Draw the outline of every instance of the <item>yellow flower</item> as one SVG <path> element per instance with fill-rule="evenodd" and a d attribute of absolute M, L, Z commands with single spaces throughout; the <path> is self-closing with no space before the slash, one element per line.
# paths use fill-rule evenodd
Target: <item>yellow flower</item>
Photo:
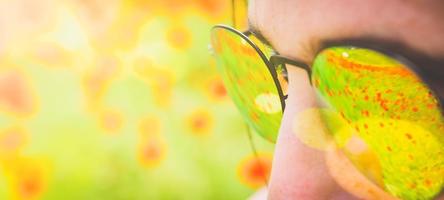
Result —
<path fill-rule="evenodd" d="M 160 119 L 154 116 L 148 116 L 140 121 L 139 124 L 139 135 L 140 135 L 142 140 L 145 140 L 152 137 L 156 137 L 160 136 L 161 132 L 161 124 Z"/>
<path fill-rule="evenodd" d="M 204 135 L 209 133 L 213 126 L 213 117 L 209 111 L 202 109 L 198 109 L 200 110 L 196 110 L 189 115 L 186 120 L 187 126 L 188 128 L 193 134 L 198 135 Z"/>
<path fill-rule="evenodd" d="M 189 29 L 188 28 L 181 25 L 175 25 L 166 31 L 166 39 L 169 45 L 174 48 L 177 49 L 181 50 L 185 50 L 189 48 L 192 42 L 192 34 L 191 34 Z"/>
<path fill-rule="evenodd" d="M 103 97 L 112 81 L 119 73 L 121 69 L 121 64 L 119 60 L 115 57 L 111 56 L 103 57 L 97 61 L 97 65 L 86 73 L 83 78 L 83 84 L 85 91 L 89 103 L 90 109 L 95 109 L 96 107 L 101 101 Z"/>
<path fill-rule="evenodd" d="M 119 111 L 112 109 L 108 109 L 103 111 L 100 113 L 99 119 L 101 127 L 102 128 L 108 133 L 116 133 L 120 131 L 122 129 L 124 121 L 124 117 L 122 113 Z"/>
<path fill-rule="evenodd" d="M 174 72 L 171 70 L 160 68 L 154 65 L 150 59 L 146 58 L 140 58 L 135 61 L 134 70 L 139 77 L 147 82 L 151 88 L 151 91 L 154 98 L 154 102 L 161 107 L 166 107 L 170 105 L 173 90 L 173 86 L 175 82 Z"/>

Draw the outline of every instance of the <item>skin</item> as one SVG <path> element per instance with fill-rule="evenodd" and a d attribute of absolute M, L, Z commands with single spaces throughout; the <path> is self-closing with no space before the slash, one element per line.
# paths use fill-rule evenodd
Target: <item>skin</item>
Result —
<path fill-rule="evenodd" d="M 276 51 L 287 57 L 294 58 L 310 64 L 322 41 L 340 39 L 369 37 L 393 41 L 433 57 L 444 57 L 444 21 L 444 1 L 434 0 L 375 0 L 369 1 L 335 0 L 250 0 L 249 13 L 250 28 L 257 29 Z M 289 82 L 287 105 L 277 141 L 268 191 L 269 199 L 395 199 L 360 174 L 340 151 L 331 146 L 324 150 L 309 147 L 297 138 L 297 132 L 302 130 L 294 130 L 297 115 L 305 110 L 318 107 L 306 71 L 287 65 Z M 444 199 L 443 194 L 437 199 Z M 262 191 L 262 197 L 267 195 Z"/>

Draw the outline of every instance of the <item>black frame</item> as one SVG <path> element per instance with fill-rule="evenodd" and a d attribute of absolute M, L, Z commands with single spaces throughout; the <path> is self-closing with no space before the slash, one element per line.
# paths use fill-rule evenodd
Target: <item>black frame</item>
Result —
<path fill-rule="evenodd" d="M 286 95 L 283 94 L 283 91 L 281 86 L 277 77 L 277 73 L 276 68 L 278 65 L 273 64 L 265 55 L 256 44 L 249 39 L 248 36 L 254 34 L 249 31 L 247 31 L 243 33 L 231 27 L 224 25 L 217 25 L 213 27 L 213 29 L 218 28 L 220 28 L 225 29 L 232 32 L 236 34 L 246 41 L 254 48 L 261 58 L 267 67 L 272 77 L 278 92 L 281 103 L 282 112 L 284 111 L 285 107 L 285 103 Z M 283 59 L 280 59 L 280 57 L 276 57 L 274 62 L 279 63 L 281 63 L 281 65 L 285 64 Z M 278 55 L 273 55 L 270 57 L 274 57 Z"/>
<path fill-rule="evenodd" d="M 434 58 L 425 55 L 420 52 L 409 51 L 408 48 L 402 48 L 403 46 L 389 41 L 385 42 L 383 46 L 374 44 L 380 44 L 382 41 L 375 38 L 360 39 L 352 39 L 340 41 L 326 41 L 316 53 L 317 54 L 324 50 L 324 49 L 336 46 L 353 46 L 353 47 L 370 49 L 387 55 L 395 59 L 414 72 L 429 88 L 437 99 L 441 109 L 441 113 L 444 114 L 444 68 L 444 58 Z M 252 46 L 263 60 L 273 78 L 275 84 L 281 101 L 282 111 L 285 111 L 285 101 L 288 95 L 284 95 L 282 88 L 278 80 L 276 71 L 277 67 L 282 66 L 285 71 L 286 69 L 286 64 L 303 69 L 307 72 L 311 85 L 311 69 L 309 65 L 302 61 L 282 56 L 276 52 L 268 58 L 265 55 L 256 44 L 247 37 L 255 34 L 250 31 L 241 32 L 231 27 L 224 25 L 217 25 L 212 28 L 221 28 L 232 32 L 238 35 Z M 441 68 L 438 74 L 435 70 Z M 393 52 L 400 52 L 399 54 Z M 423 66 L 421 68 L 416 66 Z"/>

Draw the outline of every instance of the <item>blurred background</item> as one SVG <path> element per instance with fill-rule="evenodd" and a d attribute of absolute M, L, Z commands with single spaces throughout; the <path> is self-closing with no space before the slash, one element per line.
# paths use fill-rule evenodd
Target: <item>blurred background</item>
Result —
<path fill-rule="evenodd" d="M 211 27 L 220 23 L 231 25 L 235 22 L 239 30 L 246 27 L 246 0 L 10 0 L 0 0 L 0 199 L 13 200 L 62 199 L 236 199 L 245 199 L 264 185 L 271 166 L 272 145 L 253 134 L 248 135 L 248 130 L 227 94 L 208 49 Z"/>

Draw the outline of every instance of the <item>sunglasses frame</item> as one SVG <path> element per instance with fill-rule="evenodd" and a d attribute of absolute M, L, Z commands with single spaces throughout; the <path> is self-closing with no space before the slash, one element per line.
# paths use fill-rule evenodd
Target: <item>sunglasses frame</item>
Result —
<path fill-rule="evenodd" d="M 370 38 L 368 39 L 355 39 L 340 41 L 326 42 L 316 53 L 317 56 L 322 50 L 332 47 L 343 46 L 351 46 L 359 48 L 364 48 L 379 52 L 396 60 L 414 72 L 428 87 L 437 99 L 442 114 L 444 114 L 444 77 L 444 69 L 437 74 L 432 72 L 433 68 L 438 69 L 438 67 L 444 67 L 444 59 L 436 59 L 425 56 L 417 52 L 413 52 L 406 50 L 402 55 L 409 55 L 410 60 L 400 54 L 394 52 L 392 49 L 404 49 L 399 47 L 399 46 L 388 41 L 384 47 L 376 45 L 375 39 Z M 248 38 L 249 36 L 255 34 L 250 31 L 241 32 L 227 25 L 215 25 L 212 29 L 221 28 L 230 31 L 238 35 L 253 47 L 259 55 L 267 67 L 274 81 L 276 87 L 278 91 L 281 103 L 282 113 L 285 109 L 285 101 L 288 95 L 284 95 L 282 88 L 277 77 L 277 68 L 281 65 L 285 71 L 287 64 L 299 68 L 303 69 L 307 72 L 311 85 L 311 67 L 305 62 L 280 55 L 276 52 L 268 58 L 256 44 Z M 429 66 L 425 69 L 416 66 Z"/>

